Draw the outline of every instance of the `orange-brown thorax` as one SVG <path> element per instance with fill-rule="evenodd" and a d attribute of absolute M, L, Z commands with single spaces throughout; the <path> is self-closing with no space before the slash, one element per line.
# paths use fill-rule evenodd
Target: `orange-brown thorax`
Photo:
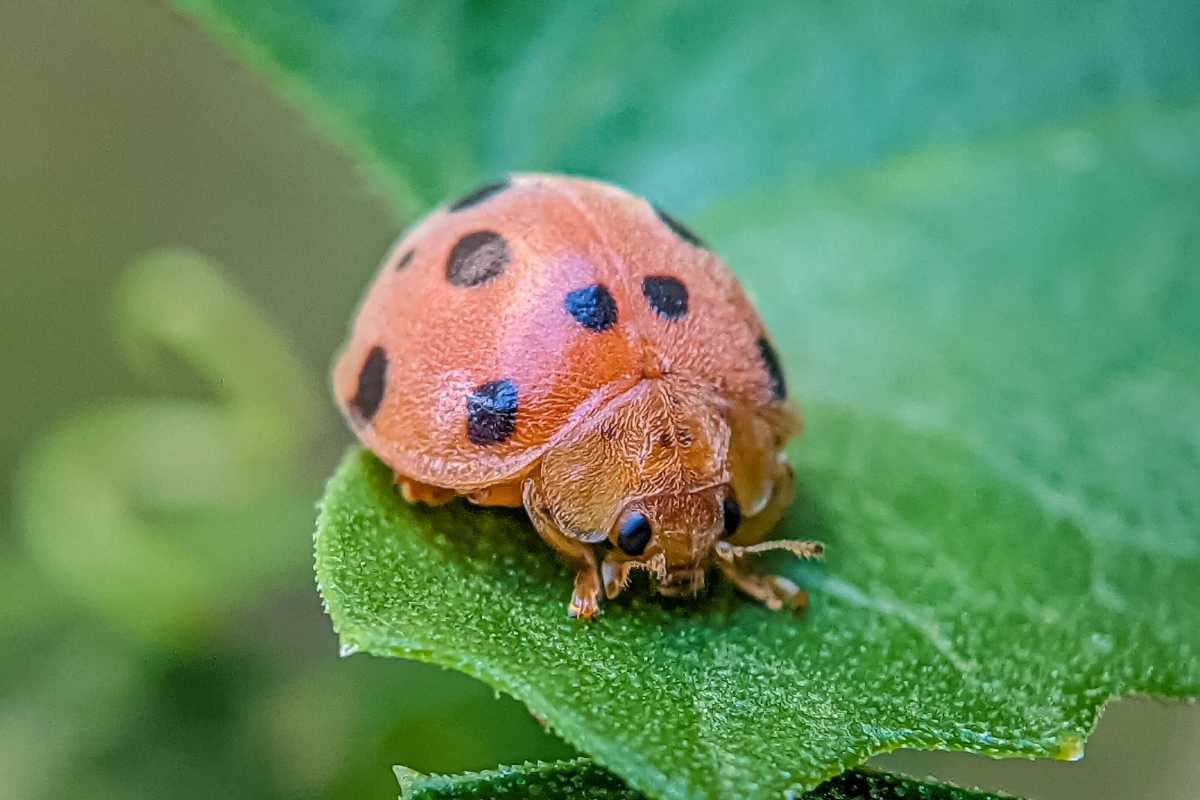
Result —
<path fill-rule="evenodd" d="M 614 547 L 609 560 L 644 562 L 665 583 L 678 582 L 700 570 L 722 530 L 722 504 L 731 478 L 728 467 L 730 432 L 722 414 L 721 401 L 703 387 L 676 376 L 665 375 L 660 378 L 642 380 L 544 454 L 537 477 L 550 514 L 563 534 L 588 542 L 610 541 Z M 621 548 L 621 527 L 639 515 L 649 524 L 650 536 L 644 547 Z"/>

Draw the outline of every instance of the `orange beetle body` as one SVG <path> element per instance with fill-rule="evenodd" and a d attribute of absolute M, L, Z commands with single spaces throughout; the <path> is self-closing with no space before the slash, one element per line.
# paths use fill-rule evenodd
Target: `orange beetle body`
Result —
<path fill-rule="evenodd" d="M 774 608 L 802 605 L 805 595 L 787 579 L 745 572 L 740 562 L 746 553 L 779 546 L 807 558 L 821 553 L 815 542 L 761 542 L 791 501 L 793 477 L 781 447 L 799 426 L 788 403 L 781 365 L 759 318 L 731 271 L 688 229 L 645 201 L 607 184 L 562 176 L 516 175 L 433 211 L 395 244 L 364 300 L 333 374 L 335 398 L 361 441 L 393 469 L 405 499 L 437 504 L 461 495 L 481 505 L 524 506 L 539 533 L 577 571 L 569 613 L 586 618 L 597 613 L 600 591 L 615 598 L 635 568 L 649 570 L 663 594 L 695 593 L 704 585 L 706 568 L 714 563 L 745 591 Z"/>

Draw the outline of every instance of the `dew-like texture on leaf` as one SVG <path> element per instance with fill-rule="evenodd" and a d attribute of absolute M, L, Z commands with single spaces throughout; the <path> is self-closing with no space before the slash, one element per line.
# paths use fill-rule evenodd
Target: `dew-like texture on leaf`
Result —
<path fill-rule="evenodd" d="M 425 775 L 400 766 L 394 768 L 401 787 L 401 800 L 523 800 L 527 798 L 570 798 L 574 800 L 641 800 L 646 796 L 627 787 L 615 776 L 587 759 L 581 758 L 567 761 L 528 763 L 475 773 L 448 775 Z M 850 770 L 801 796 L 798 800 L 1003 800 L 1002 796 L 966 790 L 937 783 L 923 782 L 868 770 Z"/>
<path fill-rule="evenodd" d="M 181 0 L 386 174 L 400 212 L 460 194 L 509 169 L 567 169 L 621 182 L 681 214 L 733 268 L 758 301 L 793 397 L 807 409 L 806 436 L 790 447 L 800 492 L 779 533 L 824 539 L 829 557 L 820 565 L 777 564 L 812 591 L 808 616 L 775 615 L 720 586 L 697 604 L 660 602 L 635 586 L 590 626 L 566 619 L 571 578 L 517 512 L 409 508 L 395 496 L 386 470 L 365 453 L 351 452 L 328 488 L 317 536 L 318 580 L 342 641 L 371 652 L 420 658 L 467 671 L 524 700 L 556 733 L 651 797 L 768 797 L 810 789 L 874 753 L 904 746 L 1076 758 L 1103 702 L 1118 693 L 1200 694 L 1200 257 L 1200 5 L 1176 1 L 928 6 L 839 3 L 784 15 L 715 13 L 703 4 L 546 4 L 494 15 L 488 5 L 295 2 L 286 9 L 256 0 Z"/>

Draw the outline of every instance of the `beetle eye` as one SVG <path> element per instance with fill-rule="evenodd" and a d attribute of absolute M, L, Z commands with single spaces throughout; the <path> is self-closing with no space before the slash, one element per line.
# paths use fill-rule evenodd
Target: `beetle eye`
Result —
<path fill-rule="evenodd" d="M 723 501 L 724 536 L 731 536 L 736 532 L 740 525 L 742 520 L 742 515 L 739 503 L 731 493 Z"/>
<path fill-rule="evenodd" d="M 621 524 L 618 534 L 618 545 L 622 551 L 631 556 L 637 556 L 643 553 L 652 536 L 652 530 L 649 522 L 643 514 L 637 513 L 631 515 Z"/>

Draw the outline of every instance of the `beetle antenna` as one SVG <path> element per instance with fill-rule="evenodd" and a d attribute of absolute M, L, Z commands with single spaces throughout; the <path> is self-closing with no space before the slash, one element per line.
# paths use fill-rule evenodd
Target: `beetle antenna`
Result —
<path fill-rule="evenodd" d="M 802 559 L 818 559 L 824 556 L 824 546 L 822 542 L 809 540 L 770 540 L 749 546 L 736 546 L 724 541 L 718 542 L 715 547 L 715 552 L 718 557 L 730 562 L 748 555 L 774 550 L 785 550 Z"/>

